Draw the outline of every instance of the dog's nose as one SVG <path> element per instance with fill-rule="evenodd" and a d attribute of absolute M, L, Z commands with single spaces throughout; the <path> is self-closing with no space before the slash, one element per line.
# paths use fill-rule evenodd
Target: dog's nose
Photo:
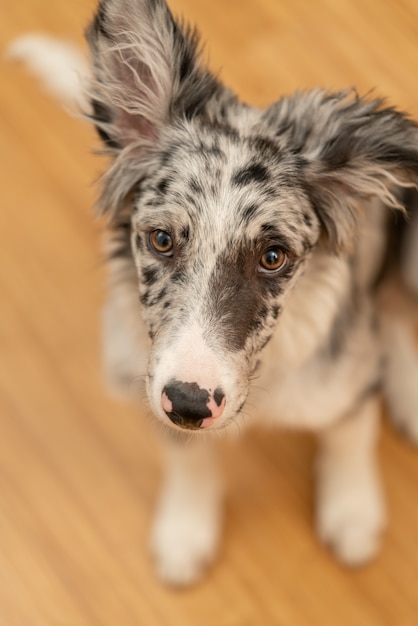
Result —
<path fill-rule="evenodd" d="M 205 428 L 211 425 L 213 421 L 222 415 L 225 404 L 225 395 L 220 387 L 214 390 L 201 388 L 197 383 L 184 382 L 173 379 L 163 388 L 162 399 L 162 407 L 169 419 L 176 425 L 186 429 L 196 429 Z"/>

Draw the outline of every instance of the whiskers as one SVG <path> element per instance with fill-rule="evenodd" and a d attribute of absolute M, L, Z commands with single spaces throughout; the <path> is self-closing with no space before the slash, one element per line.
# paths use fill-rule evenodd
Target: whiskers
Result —
<path fill-rule="evenodd" d="M 139 374 L 132 377 L 129 382 L 129 390 L 130 394 L 135 395 L 138 393 L 140 393 L 144 400 L 148 402 L 148 399 L 146 394 L 146 390 L 147 374 Z"/>

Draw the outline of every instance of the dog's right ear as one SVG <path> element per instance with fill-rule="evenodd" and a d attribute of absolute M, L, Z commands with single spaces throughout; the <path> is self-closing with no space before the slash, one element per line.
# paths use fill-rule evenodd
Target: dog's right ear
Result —
<path fill-rule="evenodd" d="M 198 114 L 217 90 L 221 88 L 216 80 L 200 63 L 201 52 L 197 32 L 176 22 L 164 0 L 102 0 L 87 35 L 93 58 L 93 79 L 91 89 L 93 112 L 92 118 L 106 146 L 112 151 L 119 151 L 135 143 L 139 152 L 156 143 L 163 127 L 178 116 L 192 117 Z"/>
<path fill-rule="evenodd" d="M 385 105 L 384 100 L 361 98 L 355 91 L 327 92 L 321 88 L 284 98 L 267 110 L 267 118 L 271 127 L 276 128 L 276 137 L 282 150 L 287 150 L 297 159 L 304 176 L 304 186 L 313 207 L 322 225 L 323 242 L 332 253 L 342 253 L 352 250 L 356 240 L 363 202 L 378 197 L 382 204 L 406 212 L 398 193 L 401 188 L 418 187 L 418 125 L 405 114 Z"/>

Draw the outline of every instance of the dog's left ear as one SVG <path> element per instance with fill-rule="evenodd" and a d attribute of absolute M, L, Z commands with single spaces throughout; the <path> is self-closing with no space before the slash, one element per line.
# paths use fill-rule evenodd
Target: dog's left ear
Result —
<path fill-rule="evenodd" d="M 201 62 L 201 52 L 197 32 L 175 21 L 164 0 L 102 0 L 87 34 L 93 62 L 93 77 L 90 88 L 93 113 L 91 117 L 108 151 L 115 157 L 115 161 L 104 177 L 102 195 L 99 202 L 101 209 L 113 215 L 117 212 L 140 177 L 141 159 L 158 146 L 165 128 L 180 118 L 191 119 L 204 111 L 209 100 L 224 89 Z"/>
<path fill-rule="evenodd" d="M 382 100 L 369 101 L 359 97 L 353 92 L 327 93 L 320 89 L 286 98 L 273 106 L 270 115 L 274 114 L 278 141 L 301 159 L 306 189 L 313 205 L 322 223 L 326 241 L 330 250 L 337 253 L 350 247 L 354 239 L 362 199 L 378 196 L 386 205 L 403 210 L 395 188 L 415 186 L 418 181 L 418 125 L 405 115 L 392 108 L 384 107 Z"/>
<path fill-rule="evenodd" d="M 91 88 L 92 103 L 94 111 L 93 120 L 108 147 L 121 150 L 134 143 L 143 148 L 158 141 L 162 128 L 178 116 L 193 117 L 204 108 L 208 101 L 221 87 L 217 81 L 201 63 L 201 52 L 197 32 L 175 21 L 164 0 L 102 0 L 87 34 L 88 42 L 92 53 L 94 78 Z"/>

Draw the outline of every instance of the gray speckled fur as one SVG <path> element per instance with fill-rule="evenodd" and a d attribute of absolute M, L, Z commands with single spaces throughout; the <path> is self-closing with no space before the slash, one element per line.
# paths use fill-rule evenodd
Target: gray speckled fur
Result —
<path fill-rule="evenodd" d="M 400 328 L 410 328 L 416 309 L 392 304 L 409 297 L 407 287 L 417 290 L 416 245 L 417 221 L 414 217 L 397 261 L 384 264 L 388 249 L 387 230 L 393 210 L 407 211 L 415 201 L 403 207 L 404 190 L 418 181 L 418 129 L 416 123 L 380 100 L 363 99 L 353 91 L 333 93 L 318 89 L 285 97 L 263 110 L 242 103 L 203 67 L 196 33 L 174 21 L 163 0 L 104 0 L 88 33 L 94 67 L 89 94 L 93 103 L 92 117 L 113 160 L 102 180 L 100 208 L 110 219 L 109 264 L 111 280 L 106 315 L 106 358 L 111 379 L 122 388 L 140 373 L 145 375 L 150 403 L 158 422 L 168 422 L 160 406 L 161 388 L 178 361 L 196 369 L 199 360 L 193 353 L 194 342 L 202 340 L 218 363 L 227 400 L 220 428 L 242 421 L 247 395 L 258 407 L 258 420 L 315 430 L 324 433 L 324 451 L 342 446 L 335 424 L 359 412 L 382 381 L 396 420 L 418 439 L 418 393 L 411 381 L 414 359 Z M 337 554 L 348 563 L 370 557 L 383 517 L 373 472 L 365 469 L 366 501 L 375 503 L 364 519 L 365 535 L 360 542 L 342 534 L 329 505 L 331 491 L 338 511 L 347 509 L 354 520 L 362 499 L 340 502 L 339 491 L 325 476 L 318 523 L 321 536 L 336 544 Z M 262 251 L 274 244 L 286 250 L 289 260 L 285 272 L 268 278 L 256 270 Z M 155 544 L 167 580 L 185 583 L 195 575 L 177 575 L 167 556 L 172 548 L 162 548 L 169 532 L 162 522 Z M 169 231 L 175 243 L 175 255 L 167 260 L 150 251 L 148 236 L 154 229 Z M 341 427 L 348 447 L 355 439 L 348 426 Z M 250 383 L 257 364 L 261 395 Z M 375 441 L 366 428 L 364 442 Z M 356 474 L 347 461 L 347 476 Z M 397 292 L 396 299 L 382 295 Z M 372 413 L 365 411 L 364 424 Z"/>

